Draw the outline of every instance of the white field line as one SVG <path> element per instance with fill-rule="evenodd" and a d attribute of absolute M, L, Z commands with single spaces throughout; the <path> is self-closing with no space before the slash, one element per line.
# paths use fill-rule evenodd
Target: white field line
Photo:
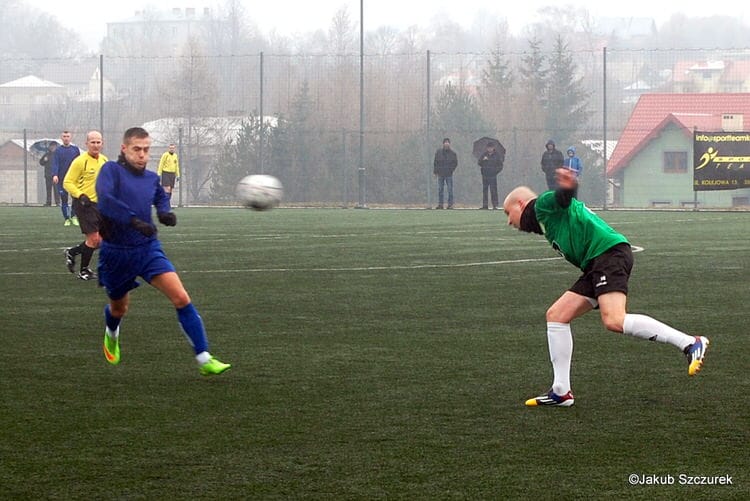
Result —
<path fill-rule="evenodd" d="M 370 271 L 408 270 L 425 269 L 452 268 L 461 268 L 487 266 L 555 261 L 563 259 L 559 257 L 535 258 L 464 263 L 405 265 L 353 267 L 309 268 L 260 268 L 205 270 L 180 270 L 179 273 L 282 273 L 303 272 L 347 272 Z M 23 272 L 0 272 L 0 276 L 60 275 L 68 275 L 68 272 L 41 272 L 25 271 Z M 643 251 L 641 247 L 633 246 L 633 252 Z"/>

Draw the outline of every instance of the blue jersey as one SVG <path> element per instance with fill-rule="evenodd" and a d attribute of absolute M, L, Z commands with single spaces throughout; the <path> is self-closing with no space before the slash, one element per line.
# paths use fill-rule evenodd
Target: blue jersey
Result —
<path fill-rule="evenodd" d="M 52 156 L 52 162 L 51 171 L 53 176 L 58 176 L 61 180 L 64 179 L 73 160 L 81 154 L 79 148 L 73 144 L 66 146 L 62 145 L 58 146 Z"/>
<path fill-rule="evenodd" d="M 156 207 L 157 213 L 162 214 L 170 212 L 170 203 L 156 173 L 144 169 L 140 171 L 132 167 L 113 161 L 109 161 L 102 166 L 96 181 L 96 189 L 98 200 L 98 207 L 103 219 L 101 235 L 103 239 L 112 244 L 131 247 L 149 244 L 156 236 L 147 237 L 132 227 L 130 223 L 133 217 L 152 224 L 152 206 Z"/>

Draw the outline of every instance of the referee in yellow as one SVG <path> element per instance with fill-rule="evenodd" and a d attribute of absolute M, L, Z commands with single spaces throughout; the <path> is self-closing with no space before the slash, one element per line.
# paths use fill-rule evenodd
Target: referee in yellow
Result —
<path fill-rule="evenodd" d="M 176 181 L 179 181 L 180 176 L 179 161 L 178 156 L 175 152 L 176 147 L 174 143 L 170 143 L 167 150 L 161 157 L 158 166 L 157 174 L 161 177 L 161 183 L 171 202 L 172 192 Z"/>
<path fill-rule="evenodd" d="M 81 255 L 80 271 L 76 276 L 82 280 L 90 280 L 96 276 L 89 267 L 94 251 L 100 246 L 101 240 L 99 232 L 101 217 L 97 208 L 97 195 L 95 187 L 97 177 L 102 166 L 108 160 L 101 152 L 103 144 L 102 134 L 98 131 L 92 130 L 86 135 L 86 145 L 87 151 L 74 159 L 63 181 L 63 187 L 73 198 L 72 206 L 79 220 L 81 232 L 85 235 L 86 239 L 77 246 L 65 249 L 64 253 L 67 267 L 70 272 L 74 273 L 76 255 Z"/>

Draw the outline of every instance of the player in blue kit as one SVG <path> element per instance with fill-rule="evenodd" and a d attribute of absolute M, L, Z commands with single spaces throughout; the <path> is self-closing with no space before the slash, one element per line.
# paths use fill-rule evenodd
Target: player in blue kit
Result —
<path fill-rule="evenodd" d="M 572 406 L 575 400 L 571 390 L 570 373 L 573 349 L 573 341 L 570 323 L 575 319 L 594 309 L 599 309 L 602 323 L 608 330 L 642 339 L 670 344 L 680 349 L 688 360 L 688 376 L 695 376 L 702 368 L 709 341 L 705 336 L 690 336 L 647 315 L 628 313 L 626 307 L 629 279 L 633 263 L 631 247 L 627 239 L 612 228 L 576 198 L 578 173 L 570 169 L 560 167 L 557 171 L 557 190 L 545 192 L 538 196 L 528 187 L 522 186 L 510 191 L 503 205 L 510 226 L 525 232 L 541 234 L 566 260 L 581 270 L 583 274 L 547 311 L 547 339 L 554 377 L 552 387 L 547 393 L 526 401 L 526 406 Z"/>
<path fill-rule="evenodd" d="M 146 169 L 150 153 L 151 139 L 147 131 L 138 126 L 125 131 L 119 159 L 103 164 L 96 182 L 98 205 L 102 218 L 100 229 L 102 240 L 99 262 L 99 282 L 105 289 L 110 301 L 104 311 L 106 325 L 103 350 L 107 361 L 112 365 L 120 363 L 119 328 L 121 320 L 128 310 L 130 291 L 140 284 L 135 280 L 139 276 L 164 294 L 175 306 L 179 323 L 194 350 L 201 375 L 219 375 L 231 367 L 212 356 L 208 351 L 208 343 L 202 319 L 199 315 L 172 264 L 166 256 L 156 235 L 157 230 L 152 221 L 152 206 L 156 207 L 158 221 L 167 226 L 176 226 L 176 216 L 171 210 L 168 197 L 161 185 L 157 174 Z"/>
<path fill-rule="evenodd" d="M 55 184 L 60 195 L 61 203 L 60 205 L 64 221 L 64 226 L 78 225 L 78 221 L 74 212 L 69 205 L 69 196 L 63 185 L 63 182 L 73 160 L 78 157 L 81 153 L 79 148 L 71 143 L 72 135 L 70 131 L 66 130 L 61 133 L 62 144 L 55 151 L 52 157 L 51 170 L 53 183 Z"/>

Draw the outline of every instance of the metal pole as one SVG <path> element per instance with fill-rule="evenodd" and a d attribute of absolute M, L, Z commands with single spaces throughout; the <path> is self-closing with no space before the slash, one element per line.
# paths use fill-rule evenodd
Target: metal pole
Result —
<path fill-rule="evenodd" d="M 429 163 L 430 154 L 431 124 L 431 55 L 430 50 L 427 50 L 426 55 L 426 134 L 425 143 L 427 146 L 427 151 L 426 155 Z M 428 163 L 427 174 L 427 204 L 428 208 L 432 207 L 431 189 L 432 183 L 432 165 Z"/>
<path fill-rule="evenodd" d="M 693 163 L 693 176 L 695 176 L 695 164 L 694 160 L 695 136 L 697 131 L 697 127 L 693 126 L 693 133 L 691 143 L 690 154 L 689 158 L 693 160 L 692 165 Z M 698 211 L 698 192 L 696 191 L 694 185 L 693 190 L 694 197 L 693 198 L 693 211 Z"/>
<path fill-rule="evenodd" d="M 183 195 L 184 175 L 184 170 L 185 166 L 183 164 L 181 175 L 182 178 L 179 184 L 178 199 L 178 206 L 181 207 L 183 206 Z M 182 127 L 178 127 L 178 159 L 182 159 L 183 149 L 183 140 L 182 142 L 183 135 L 183 131 Z"/>
<path fill-rule="evenodd" d="M 28 205 L 28 157 L 27 134 L 27 130 L 25 127 L 23 130 L 23 138 L 24 160 L 24 205 Z"/>
<path fill-rule="evenodd" d="M 347 137 L 346 139 L 347 134 L 346 129 L 342 128 L 341 133 L 341 145 L 342 143 L 341 152 L 341 162 L 343 185 L 343 207 L 346 208 L 348 207 L 348 183 L 347 172 L 348 172 L 346 155 L 347 155 L 346 143 Z"/>
<path fill-rule="evenodd" d="M 99 63 L 100 75 L 99 85 L 100 99 L 99 106 L 100 104 L 100 122 L 99 129 L 101 134 L 104 135 L 104 87 L 103 82 L 104 78 L 103 73 L 103 66 L 104 56 L 100 54 L 100 59 Z"/>
<path fill-rule="evenodd" d="M 604 193 L 603 210 L 607 210 L 607 201 L 609 190 L 609 184 L 607 174 L 607 161 L 608 163 L 607 146 L 607 48 L 603 46 L 603 113 L 602 111 L 603 119 L 603 165 Z"/>
<path fill-rule="evenodd" d="M 360 102 L 359 149 L 359 197 L 358 208 L 366 208 L 365 196 L 366 192 L 365 184 L 366 180 L 364 161 L 364 123 L 365 119 L 364 110 L 364 23 L 364 10 L 363 6 L 364 0 L 360 0 Z"/>
<path fill-rule="evenodd" d="M 264 172 L 264 157 L 263 153 L 264 139 L 264 113 L 263 109 L 264 75 L 264 54 L 261 50 L 259 64 L 260 68 L 259 103 L 259 113 L 260 117 L 259 132 L 259 143 L 258 147 L 259 157 L 259 170 L 262 175 Z"/>

